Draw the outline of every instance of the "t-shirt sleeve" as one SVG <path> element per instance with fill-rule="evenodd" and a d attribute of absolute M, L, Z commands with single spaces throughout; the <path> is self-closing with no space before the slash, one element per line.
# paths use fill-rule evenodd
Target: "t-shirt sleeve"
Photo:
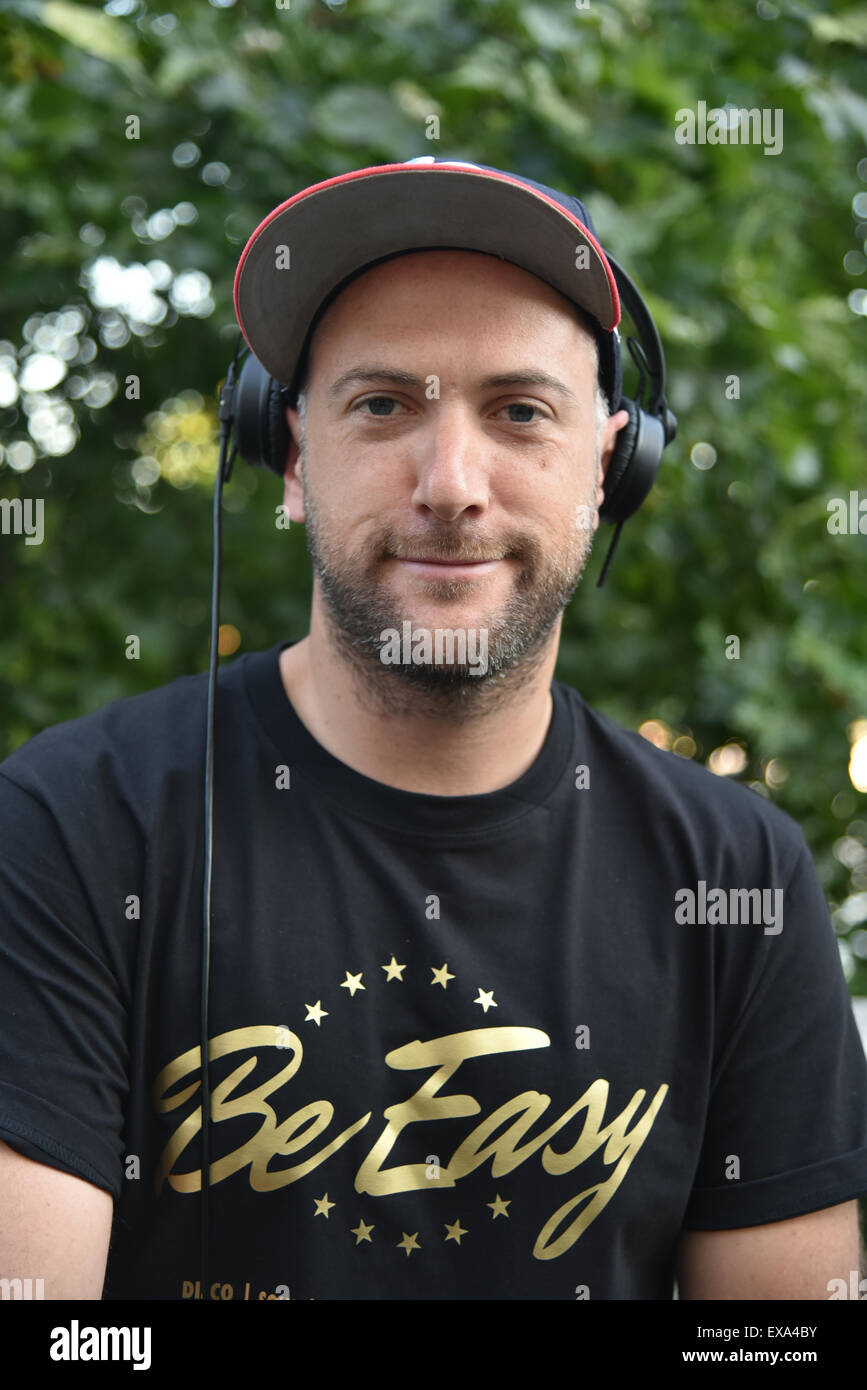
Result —
<path fill-rule="evenodd" d="M 79 875 L 74 846 L 86 811 L 70 802 L 71 823 L 62 822 L 42 800 L 0 769 L 0 1139 L 25 1156 L 85 1179 L 118 1197 L 121 1189 L 125 1098 L 128 1090 L 127 1008 L 117 959 L 112 959 L 93 886 Z"/>
<path fill-rule="evenodd" d="M 759 956 L 758 967 L 739 971 L 740 988 L 729 971 L 720 1013 L 733 1021 L 718 1039 L 704 1140 L 682 1227 L 697 1230 L 728 1229 L 784 1220 L 847 1201 L 867 1192 L 867 1065 L 824 896 L 806 843 L 798 830 L 799 851 L 783 897 L 781 931 L 740 937 L 737 951 Z M 721 933 L 756 933 L 755 925 L 718 926 Z"/>

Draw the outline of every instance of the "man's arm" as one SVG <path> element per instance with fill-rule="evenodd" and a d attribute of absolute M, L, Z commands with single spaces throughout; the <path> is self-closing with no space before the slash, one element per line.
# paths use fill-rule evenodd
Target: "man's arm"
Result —
<path fill-rule="evenodd" d="M 842 1278 L 849 1288 L 851 1270 L 862 1271 L 856 1199 L 798 1217 L 762 1225 L 728 1230 L 684 1231 L 678 1248 L 677 1277 L 680 1300 L 817 1300 L 830 1298 L 829 1281 Z"/>
<path fill-rule="evenodd" d="M 80 1178 L 25 1157 L 0 1140 L 0 1280 L 44 1279 L 44 1299 L 100 1300 L 104 1282 L 113 1212 L 111 1194 Z M 2 1284 L 0 1297 L 9 1297 L 8 1285 Z"/>

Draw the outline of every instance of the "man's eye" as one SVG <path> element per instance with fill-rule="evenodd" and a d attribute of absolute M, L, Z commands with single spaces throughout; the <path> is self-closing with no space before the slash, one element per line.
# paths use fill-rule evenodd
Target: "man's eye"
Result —
<path fill-rule="evenodd" d="M 383 417 L 388 417 L 396 413 L 391 407 L 397 406 L 399 403 L 393 398 L 382 395 L 367 398 L 359 403 L 356 409 L 363 409 L 367 407 L 372 407 L 371 412 L 374 416 Z"/>
<path fill-rule="evenodd" d="M 520 424 L 533 423 L 532 413 L 542 414 L 538 407 L 526 402 L 513 402 L 503 408 L 511 412 L 530 412 L 530 415 L 516 416 L 511 416 L 511 422 Z"/>
<path fill-rule="evenodd" d="M 397 409 L 401 404 L 394 398 L 383 394 L 366 398 L 358 403 L 355 409 L 363 411 L 368 409 L 372 416 L 380 418 L 392 418 L 398 413 Z M 513 402 L 502 408 L 511 412 L 519 412 L 510 416 L 510 422 L 518 424 L 530 424 L 535 423 L 533 415 L 545 418 L 540 408 L 527 402 Z"/>

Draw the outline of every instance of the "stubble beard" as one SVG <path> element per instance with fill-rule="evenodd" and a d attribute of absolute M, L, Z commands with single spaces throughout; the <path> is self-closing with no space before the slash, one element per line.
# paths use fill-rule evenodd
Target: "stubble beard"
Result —
<path fill-rule="evenodd" d="M 393 716 L 409 713 L 454 723 L 482 717 L 522 692 L 529 693 L 533 678 L 548 656 L 553 629 L 576 590 L 592 550 L 593 530 L 576 526 L 568 539 L 555 545 L 518 532 L 491 538 L 475 528 L 438 525 L 415 537 L 399 536 L 387 525 L 367 540 L 366 555 L 346 555 L 345 546 L 319 511 L 307 484 L 305 446 L 302 440 L 296 466 L 301 477 L 308 548 L 332 648 L 352 672 L 362 701 L 372 710 Z M 461 662 L 384 662 L 381 655 L 386 630 L 400 631 L 408 619 L 414 628 L 424 626 L 387 586 L 374 579 L 375 569 L 389 556 L 407 557 L 420 554 L 443 560 L 504 555 L 515 574 L 510 595 L 497 612 L 479 613 L 471 625 L 488 633 L 485 671 Z M 432 580 L 422 585 L 422 593 L 444 606 L 435 623 L 440 628 L 457 628 L 446 607 L 470 596 L 478 581 Z M 599 459 L 598 440 L 592 494 L 575 514 L 585 516 L 594 505 Z"/>

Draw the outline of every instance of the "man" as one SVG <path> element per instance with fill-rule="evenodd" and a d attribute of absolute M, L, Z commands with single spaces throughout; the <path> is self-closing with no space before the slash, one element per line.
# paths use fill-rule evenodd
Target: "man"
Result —
<path fill-rule="evenodd" d="M 0 768 L 2 947 L 0 951 L 0 1181 L 13 1198 L 0 1214 L 0 1272 L 46 1271 L 47 1297 L 406 1299 L 671 1299 L 746 1298 L 821 1299 L 860 1266 L 855 1197 L 867 1189 L 867 1073 L 822 893 L 799 828 L 771 803 L 618 727 L 553 678 L 563 611 L 582 574 L 594 528 L 575 521 L 596 510 L 628 411 L 611 407 L 612 280 L 591 228 L 569 208 L 565 244 L 595 247 L 589 276 L 569 281 L 548 242 L 549 279 L 529 269 L 564 197 L 499 173 L 419 165 L 360 172 L 306 191 L 267 218 L 241 258 L 237 297 L 240 321 L 257 357 L 302 393 L 291 409 L 284 507 L 306 529 L 315 577 L 309 634 L 223 668 L 217 708 L 210 1056 L 212 1107 L 209 1288 L 198 1286 L 201 1108 L 198 1024 L 202 859 L 200 821 L 204 678 L 191 676 L 37 736 Z M 507 206 L 543 220 L 521 250 L 520 215 L 505 260 L 486 250 Z M 282 246 L 295 256 L 295 282 L 273 277 Z M 426 205 L 421 233 L 406 231 L 416 197 Z"/>

